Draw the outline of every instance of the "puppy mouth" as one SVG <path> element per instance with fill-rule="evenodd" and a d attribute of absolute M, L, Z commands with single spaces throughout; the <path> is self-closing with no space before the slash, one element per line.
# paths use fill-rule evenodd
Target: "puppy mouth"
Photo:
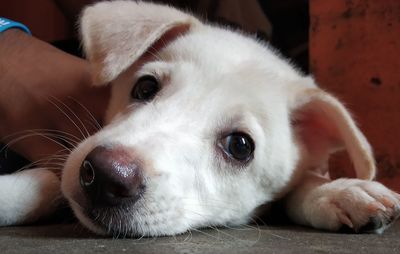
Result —
<path fill-rule="evenodd" d="M 76 200 L 69 200 L 78 219 L 85 227 L 98 234 L 106 236 L 111 236 L 115 238 L 123 238 L 128 237 L 130 238 L 162 236 L 177 234 L 187 231 L 189 225 L 185 222 L 184 217 L 185 217 L 177 198 L 169 198 L 162 195 L 157 197 L 145 195 L 141 196 L 136 202 L 128 202 L 116 206 L 92 205 L 91 202 L 82 195 L 79 202 Z"/>
<path fill-rule="evenodd" d="M 118 199 L 113 201 L 112 197 L 108 198 L 106 204 L 102 199 L 94 200 L 84 192 L 78 191 L 72 198 L 75 209 L 82 216 L 78 216 L 79 220 L 84 224 L 91 224 L 101 231 L 105 234 L 114 236 L 119 234 L 128 235 L 126 234 L 132 235 L 132 232 L 128 232 L 127 225 L 130 225 L 135 218 L 134 214 L 136 214 L 140 208 L 143 202 L 143 193 L 133 199 L 128 198 L 125 200 Z"/>
<path fill-rule="evenodd" d="M 135 204 L 135 207 L 127 206 L 94 208 L 89 210 L 87 208 L 83 213 L 87 220 L 80 220 L 87 226 L 93 230 L 103 235 L 111 236 L 114 238 L 140 238 L 175 234 L 175 232 L 171 233 L 165 230 L 166 227 L 171 228 L 171 220 L 166 213 L 156 215 L 157 212 L 148 210 Z M 183 232 L 187 230 L 186 229 L 181 231 Z"/>
<path fill-rule="evenodd" d="M 102 230 L 106 235 L 110 235 L 116 238 L 123 237 L 135 237 L 136 235 L 135 231 L 131 228 L 130 224 L 130 218 L 132 217 L 132 213 L 127 212 L 129 208 L 111 207 L 105 208 L 98 208 L 88 211 L 87 209 L 84 213 L 96 227 Z"/>

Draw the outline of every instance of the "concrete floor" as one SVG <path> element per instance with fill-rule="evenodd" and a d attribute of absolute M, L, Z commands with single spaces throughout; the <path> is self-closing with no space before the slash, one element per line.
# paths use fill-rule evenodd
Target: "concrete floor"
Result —
<path fill-rule="evenodd" d="M 77 224 L 60 224 L 17 227 L 8 227 L 0 228 L 0 253 L 38 253 L 43 254 L 50 253 L 54 254 L 71 253 L 176 253 L 184 254 L 195 253 L 249 253 L 253 254 L 260 253 L 344 253 L 382 253 L 386 254 L 393 253 L 400 253 L 400 222 L 398 221 L 382 235 L 360 234 L 343 234 L 323 232 L 291 225 L 285 226 L 263 226 L 254 229 L 248 228 L 233 229 L 205 230 L 175 237 L 148 238 L 144 239 L 113 239 L 97 237 L 89 233 Z"/>

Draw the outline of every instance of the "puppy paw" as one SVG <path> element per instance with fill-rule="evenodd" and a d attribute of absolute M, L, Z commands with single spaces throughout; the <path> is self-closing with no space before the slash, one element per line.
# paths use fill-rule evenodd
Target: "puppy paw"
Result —
<path fill-rule="evenodd" d="M 307 214 L 307 219 L 313 227 L 334 231 L 338 231 L 344 228 L 350 229 L 355 232 L 374 233 L 381 233 L 394 221 L 400 216 L 400 195 L 390 190 L 378 182 L 355 179 L 339 179 L 320 186 L 313 190 L 305 202 Z"/>
<path fill-rule="evenodd" d="M 60 182 L 57 176 L 51 171 L 44 169 L 32 169 L 28 170 L 22 171 L 13 174 L 0 176 L 0 226 L 17 225 L 32 222 L 40 218 L 49 214 L 55 210 L 61 198 L 60 187 Z"/>

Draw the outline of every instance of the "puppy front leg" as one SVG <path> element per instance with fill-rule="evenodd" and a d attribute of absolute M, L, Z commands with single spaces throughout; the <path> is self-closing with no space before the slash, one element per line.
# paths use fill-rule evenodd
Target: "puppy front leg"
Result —
<path fill-rule="evenodd" d="M 333 231 L 337 231 L 346 226 L 352 229 L 356 232 L 363 232 L 382 233 L 400 214 L 400 195 L 390 190 L 378 182 L 365 180 L 340 178 L 332 181 L 312 172 L 308 172 L 302 183 L 295 188 L 289 195 L 286 200 L 286 207 L 289 217 L 295 222 L 304 225 L 308 225 L 317 228 Z"/>
<path fill-rule="evenodd" d="M 39 218 L 49 214 L 54 211 L 61 197 L 60 186 L 60 181 L 56 174 L 48 170 L 41 168 L 26 170 L 12 174 L 0 176 L 0 226 L 15 225 L 32 222 Z"/>

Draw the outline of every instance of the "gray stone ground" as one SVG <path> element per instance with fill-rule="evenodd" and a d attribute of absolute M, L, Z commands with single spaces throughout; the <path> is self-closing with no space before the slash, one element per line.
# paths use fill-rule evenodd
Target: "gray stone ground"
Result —
<path fill-rule="evenodd" d="M 114 239 L 97 237 L 87 232 L 76 224 L 60 224 L 17 227 L 8 227 L 0 228 L 0 253 L 38 253 L 43 254 L 50 253 L 54 254 L 71 253 L 176 253 L 184 254 L 195 253 L 249 253 L 253 254 L 260 253 L 373 253 L 387 254 L 392 253 L 400 254 L 400 222 L 397 222 L 382 235 L 360 234 L 344 234 L 324 232 L 290 225 L 286 226 L 261 226 L 257 228 L 222 229 L 214 230 L 210 229 L 174 237 L 149 238 L 143 239 Z"/>

